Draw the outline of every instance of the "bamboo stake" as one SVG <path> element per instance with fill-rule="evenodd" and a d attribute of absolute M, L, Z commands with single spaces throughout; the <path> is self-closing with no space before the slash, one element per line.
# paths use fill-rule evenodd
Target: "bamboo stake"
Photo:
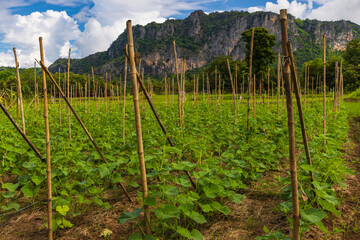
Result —
<path fill-rule="evenodd" d="M 19 64 L 17 60 L 16 48 L 13 48 L 14 55 L 16 68 L 17 87 L 18 99 L 18 104 L 20 107 L 22 123 L 22 127 L 25 134 L 26 133 L 25 124 L 25 120 L 23 104 L 22 91 L 21 86 L 21 82 L 19 70 Z"/>
<path fill-rule="evenodd" d="M 210 99 L 210 86 L 209 79 L 209 75 L 207 72 L 207 79 L 206 77 L 207 85 L 207 102 L 209 105 Z"/>
<path fill-rule="evenodd" d="M 35 94 L 34 109 L 35 125 L 37 122 L 37 90 L 36 92 L 37 88 L 37 83 L 36 68 L 36 62 L 34 62 L 34 85 L 35 83 L 34 90 Z"/>
<path fill-rule="evenodd" d="M 295 151 L 295 131 L 294 126 L 295 124 L 294 119 L 292 97 L 292 92 L 290 88 L 290 70 L 289 57 L 286 43 L 288 42 L 287 25 L 287 10 L 283 8 L 280 12 L 281 27 L 282 37 L 282 44 L 283 54 L 285 58 L 284 65 L 284 76 L 286 92 L 287 108 L 288 123 L 289 141 L 289 154 L 290 166 L 291 180 L 292 198 L 293 220 L 293 225 L 292 240 L 300 240 L 300 234 L 299 211 L 298 189 L 297 176 L 297 171 Z"/>
<path fill-rule="evenodd" d="M 59 94 L 59 130 L 61 127 L 61 115 L 62 111 L 61 106 L 61 101 L 60 92 Z M 61 85 L 61 77 L 60 66 L 59 69 L 59 85 Z"/>
<path fill-rule="evenodd" d="M 30 140 L 26 135 L 15 121 L 11 115 L 7 110 L 5 106 L 0 102 L 0 106 L 3 111 L 8 118 L 14 126 L 16 129 L 21 135 L 28 144 L 38 157 L 39 159 L 43 161 L 44 160 L 43 157 L 36 147 L 33 144 Z"/>
<path fill-rule="evenodd" d="M 341 94 L 340 92 L 341 96 L 341 100 L 343 100 L 343 89 L 344 91 L 343 83 L 344 85 L 343 75 L 342 68 L 343 70 L 342 63 L 342 57 L 340 60 L 340 79 L 341 85 L 340 83 L 341 89 Z M 340 97 L 339 100 L 340 102 Z"/>
<path fill-rule="evenodd" d="M 205 80 L 204 75 L 204 71 L 202 75 L 203 77 L 203 82 L 202 80 L 203 85 L 203 102 L 205 102 L 205 91 L 204 93 L 205 88 L 204 87 L 205 87 L 204 82 Z"/>
<path fill-rule="evenodd" d="M 42 68 L 50 78 L 50 79 L 56 87 L 61 94 L 63 99 L 64 99 L 70 110 L 71 110 L 75 117 L 78 121 L 90 140 L 103 160 L 103 162 L 104 160 L 107 164 L 108 162 L 98 146 L 92 137 L 84 124 L 74 109 L 65 95 L 58 84 L 56 82 L 51 74 L 44 64 L 42 62 L 38 62 L 41 66 Z M 122 183 L 120 183 L 120 185 L 131 202 L 132 202 L 132 200 Z"/>
<path fill-rule="evenodd" d="M 53 239 L 52 230 L 52 198 L 51 171 L 51 167 L 50 136 L 49 130 L 48 111 L 47 90 L 46 81 L 46 77 L 45 72 L 46 71 L 42 70 L 43 93 L 44 101 L 44 116 L 45 124 L 46 146 L 46 161 L 47 167 L 46 172 L 47 172 L 48 204 L 48 239 L 51 240 Z M 41 61 L 43 64 L 44 60 L 44 54 L 43 50 L 42 37 L 39 37 L 40 53 Z"/>
<path fill-rule="evenodd" d="M 176 44 L 174 39 L 173 41 L 174 54 L 175 60 L 175 65 L 176 75 L 178 91 L 178 111 L 179 121 L 179 125 L 180 129 L 182 127 L 182 123 L 181 106 L 181 88 L 179 79 L 178 70 L 177 56 L 176 49 Z"/>
<path fill-rule="evenodd" d="M 69 78 L 70 74 L 70 58 L 71 48 L 69 48 L 68 61 L 68 67 L 67 71 L 68 69 L 67 80 L 67 98 L 71 97 L 70 96 L 70 82 Z M 71 116 L 70 109 L 68 109 L 68 126 L 69 140 L 71 140 Z"/>
<path fill-rule="evenodd" d="M 268 68 L 268 107 L 270 107 L 270 68 Z"/>
<path fill-rule="evenodd" d="M 137 80 L 140 85 L 141 88 L 154 114 L 165 136 L 166 136 L 169 143 L 172 147 L 176 147 L 175 146 L 170 137 L 168 135 L 167 137 L 167 132 L 152 102 L 147 92 L 143 82 L 140 77 L 139 73 L 136 73 Z M 192 179 L 190 173 L 186 170 L 184 170 L 188 177 L 193 187 L 196 189 L 196 184 Z M 130 58 L 128 54 L 124 51 L 125 56 L 127 57 L 129 62 Z"/>
<path fill-rule="evenodd" d="M 324 137 L 323 144 L 325 147 L 326 143 L 326 38 L 324 34 L 323 37 L 323 49 L 324 53 L 323 62 L 323 131 Z"/>
<path fill-rule="evenodd" d="M 227 62 L 229 74 L 232 88 L 233 99 L 234 105 L 234 126 L 236 126 L 236 101 L 235 88 L 232 77 L 230 65 L 229 59 L 227 59 Z"/>
<path fill-rule="evenodd" d="M 255 28 L 253 26 L 251 33 L 250 53 L 249 60 L 249 84 L 248 89 L 249 87 L 248 96 L 249 94 L 248 101 L 247 118 L 247 129 L 249 132 L 250 128 L 250 114 L 251 98 L 252 86 L 251 88 L 252 80 L 252 66 L 253 50 L 254 36 L 254 32 Z"/>
<path fill-rule="evenodd" d="M 333 112 L 336 112 L 337 104 L 338 87 L 339 69 L 338 64 L 338 63 L 336 60 L 335 67 L 335 84 L 334 93 L 334 97 Z"/>
<path fill-rule="evenodd" d="M 307 82 L 307 65 L 305 62 L 305 71 L 304 84 L 305 88 L 304 86 L 304 98 L 303 102 L 304 100 L 303 104 L 305 107 L 306 103 L 306 94 L 307 84 L 306 86 Z"/>
<path fill-rule="evenodd" d="M 253 100 L 253 116 L 255 119 L 256 115 L 256 76 L 254 73 L 253 82 L 253 87 L 254 87 L 253 92 L 254 96 L 253 94 L 254 97 Z"/>
<path fill-rule="evenodd" d="M 148 191 L 146 175 L 146 170 L 144 158 L 143 146 L 142 135 L 141 122 L 139 104 L 139 97 L 138 95 L 136 69 L 134 55 L 134 48 L 132 32 L 131 20 L 127 20 L 127 34 L 129 50 L 130 65 L 131 71 L 132 84 L 133 94 L 133 98 L 135 114 L 136 127 L 137 139 L 138 151 L 140 166 L 143 195 L 144 201 L 148 194 Z M 144 204 L 145 224 L 145 228 L 146 234 L 151 234 L 150 221 L 150 214 L 148 206 Z M 175 43 L 174 48 L 175 50 Z"/>
<path fill-rule="evenodd" d="M 291 43 L 287 41 L 287 48 L 290 60 L 291 61 L 290 65 L 291 73 L 291 78 L 294 83 L 296 99 L 297 101 L 297 105 L 300 122 L 301 128 L 304 147 L 307 160 L 308 164 L 312 166 L 311 156 L 310 153 L 309 149 L 307 136 L 306 131 L 305 122 L 304 120 L 302 106 L 301 107 L 300 91 L 298 87 L 297 80 L 297 76 L 295 66 L 295 62 L 292 50 Z M 313 190 L 315 195 L 315 188 L 313 184 L 314 180 L 314 176 L 312 171 L 309 171 L 309 173 L 312 185 Z"/>
<path fill-rule="evenodd" d="M 125 116 L 126 100 L 126 90 L 127 74 L 127 61 L 128 61 L 126 57 L 125 58 L 125 65 L 124 86 L 123 103 L 123 109 L 122 130 L 123 143 L 125 144 Z M 128 46 L 126 43 L 126 54 L 128 51 Z"/>

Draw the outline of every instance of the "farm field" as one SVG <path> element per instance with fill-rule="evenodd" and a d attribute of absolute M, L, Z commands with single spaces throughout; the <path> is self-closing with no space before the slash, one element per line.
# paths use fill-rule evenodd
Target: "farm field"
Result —
<path fill-rule="evenodd" d="M 241 239 L 245 238 L 270 239 L 285 239 L 290 231 L 289 225 L 291 202 L 287 139 L 286 111 L 282 102 L 278 118 L 276 99 L 272 99 L 269 104 L 266 99 L 255 107 L 256 116 L 250 118 L 250 131 L 246 127 L 247 103 L 243 100 L 238 104 L 237 124 L 234 128 L 231 95 L 223 95 L 221 100 L 212 95 L 209 101 L 200 94 L 195 102 L 191 93 L 185 99 L 183 128 L 178 127 L 176 96 L 173 103 L 171 94 L 166 105 L 164 95 L 155 95 L 153 102 L 175 146 L 169 146 L 147 103 L 140 102 L 145 158 L 149 189 L 149 195 L 145 203 L 150 207 L 154 236 L 164 239 L 179 239 L 189 234 L 202 236 L 206 239 Z M 140 173 L 138 163 L 134 117 L 130 95 L 126 103 L 125 145 L 122 136 L 122 112 L 123 102 L 116 99 L 111 101 L 99 98 L 86 103 L 82 101 L 73 99 L 75 109 L 109 162 L 105 164 L 79 125 L 72 116 L 72 140 L 68 140 L 67 111 L 63 102 L 59 109 L 59 99 L 49 103 L 49 114 L 52 158 L 52 184 L 54 217 L 57 227 L 53 235 L 58 239 L 99 239 L 106 229 L 111 230 L 110 239 L 125 239 L 144 228 L 139 210 L 142 206 Z M 300 126 L 296 121 L 296 134 L 299 188 L 301 192 L 300 204 L 303 218 L 302 227 L 305 239 L 338 239 L 342 237 L 356 240 L 358 225 L 356 211 L 359 197 L 356 193 L 359 186 L 358 175 L 353 172 L 360 167 L 358 156 L 359 145 L 356 139 L 359 128 L 358 118 L 348 118 L 348 113 L 355 115 L 352 111 L 357 102 L 343 103 L 339 113 L 334 113 L 328 108 L 327 137 L 327 147 L 322 146 L 323 137 L 321 133 L 322 107 L 317 98 L 303 107 L 313 165 L 309 166 L 302 148 Z M 8 239 L 46 239 L 46 163 L 39 160 L 5 116 L 1 114 L 1 152 L 3 156 L 1 174 L 3 212 L 1 216 L 1 235 Z M 40 120 L 34 121 L 34 110 L 25 102 L 26 134 L 40 152 L 45 152 L 43 135 L 44 123 Z M 313 193 L 308 172 L 310 168 L 314 173 L 316 188 L 316 197 Z M 119 187 L 118 182 L 123 182 L 134 202 L 130 202 Z M 192 186 L 183 170 L 189 171 L 196 183 L 196 190 Z M 12 108 L 9 112 L 16 117 L 16 109 Z M 38 116 L 43 115 L 41 107 Z"/>
<path fill-rule="evenodd" d="M 350 22 L 322 22 L 314 29 L 328 27 L 324 33 L 314 34 L 312 21 L 296 19 L 281 8 L 280 15 L 270 13 L 220 12 L 204 13 L 201 9 L 192 13 L 185 20 L 167 19 L 164 23 L 132 26 L 132 20 L 126 21 L 126 28 L 105 52 L 98 52 L 78 59 L 80 48 L 72 53 L 70 41 L 61 48 L 61 55 L 67 54 L 68 58 L 59 58 L 47 67 L 45 57 L 49 44 L 39 36 L 40 60 L 35 59 L 33 67 L 20 69 L 15 46 L 13 50 L 16 67 L 0 67 L 0 197 L 0 239 L 108 239 L 148 240 L 189 239 L 198 240 L 213 239 L 298 240 L 303 239 L 360 240 L 360 65 L 360 39 L 356 39 L 358 26 Z M 260 18 L 278 29 L 252 26 L 223 34 L 220 25 L 248 20 L 258 24 Z M 345 34 L 337 34 L 337 40 L 331 32 L 347 27 L 354 38 L 343 41 Z M 224 37 L 223 49 L 212 45 L 216 34 Z"/>

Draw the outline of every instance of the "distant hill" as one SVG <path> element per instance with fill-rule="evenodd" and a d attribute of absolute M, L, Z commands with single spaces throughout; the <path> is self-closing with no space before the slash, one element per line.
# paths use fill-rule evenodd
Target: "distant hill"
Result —
<path fill-rule="evenodd" d="M 276 52 L 280 51 L 281 42 L 280 15 L 270 12 L 258 12 L 252 13 L 236 11 L 206 14 L 199 10 L 192 13 L 185 20 L 168 20 L 161 24 L 153 22 L 145 26 L 137 25 L 133 27 L 135 50 L 141 53 L 142 63 L 146 74 L 162 76 L 168 72 L 172 73 L 175 71 L 172 42 L 176 38 L 178 58 L 186 58 L 187 69 L 202 67 L 219 55 L 230 55 L 234 59 L 243 59 L 245 55 L 245 44 L 241 37 L 242 32 L 252 27 L 263 27 L 276 36 L 276 44 L 273 50 Z M 324 33 L 327 38 L 328 51 L 341 51 L 345 49 L 347 43 L 355 38 L 360 38 L 360 26 L 349 21 L 334 21 L 300 20 L 288 15 L 288 27 L 289 39 L 292 43 L 298 65 L 322 55 L 322 37 Z M 124 70 L 124 58 L 122 50 L 127 42 L 126 32 L 122 32 L 106 51 L 96 53 L 81 59 L 71 59 L 71 71 L 75 73 L 90 73 L 93 65 L 96 74 L 103 75 L 107 72 L 117 75 Z M 54 72 L 60 68 L 65 70 L 67 65 L 67 59 L 58 59 L 50 66 L 50 70 Z"/>

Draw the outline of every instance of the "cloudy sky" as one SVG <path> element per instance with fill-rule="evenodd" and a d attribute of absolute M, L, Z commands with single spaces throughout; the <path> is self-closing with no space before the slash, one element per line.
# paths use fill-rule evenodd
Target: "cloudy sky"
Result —
<path fill-rule="evenodd" d="M 12 48 L 16 46 L 20 67 L 32 67 L 35 58 L 39 58 L 38 36 L 43 37 L 47 65 L 61 57 L 67 57 L 69 48 L 72 47 L 71 58 L 78 58 L 100 51 L 105 51 L 124 29 L 126 20 L 131 19 L 134 24 L 144 24 L 154 21 L 159 23 L 171 18 L 183 19 L 187 17 L 192 11 L 200 9 L 206 12 L 237 10 L 253 11 L 270 11 L 278 13 L 280 9 L 287 8 L 289 13 L 301 19 L 306 18 L 324 20 L 336 20 L 345 19 L 360 24 L 360 0 L 233 0 L 0 0 L 0 66 L 15 66 Z"/>

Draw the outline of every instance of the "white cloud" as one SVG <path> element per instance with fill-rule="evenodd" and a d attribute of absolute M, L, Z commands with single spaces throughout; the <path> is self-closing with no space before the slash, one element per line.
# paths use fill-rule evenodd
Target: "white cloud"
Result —
<path fill-rule="evenodd" d="M 293 15 L 298 18 L 305 19 L 305 18 L 323 20 L 339 20 L 343 19 L 352 21 L 360 25 L 360 15 L 358 14 L 360 11 L 360 0 L 277 0 L 276 3 L 268 1 L 263 7 L 252 7 L 247 10 L 252 12 L 261 9 L 268 11 L 279 13 L 281 9 L 287 9 L 289 13 Z M 314 8 L 314 4 L 312 3 L 316 3 L 319 7 Z"/>
<path fill-rule="evenodd" d="M 202 4 L 217 1 L 219 0 L 202 0 L 198 1 L 182 0 L 175 0 L 171 1 L 165 0 L 134 0 L 130 1 L 108 0 L 93 0 L 94 5 L 90 10 L 83 9 L 82 13 L 75 16 L 83 20 L 83 16 L 90 16 L 85 24 L 85 28 L 76 42 L 76 44 L 82 57 L 100 51 L 105 51 L 110 45 L 125 29 L 127 20 L 131 19 L 133 25 L 139 24 L 143 25 L 154 21 L 158 23 L 164 22 L 169 17 L 176 14 L 179 14 L 181 10 L 193 10 L 200 9 Z"/>
<path fill-rule="evenodd" d="M 15 15 L 11 16 L 4 22 L 0 23 L 0 31 L 3 35 L 2 42 L 11 44 L 18 49 L 18 60 L 21 67 L 27 67 L 32 66 L 35 58 L 39 59 L 39 43 L 38 38 L 43 36 L 43 42 L 45 54 L 46 64 L 48 64 L 54 61 L 59 57 L 67 57 L 66 52 L 63 48 L 68 48 L 70 44 L 69 40 L 73 40 L 77 39 L 80 33 L 77 23 L 72 18 L 68 16 L 66 12 L 58 12 L 49 10 L 43 13 L 34 12 L 26 16 Z M 6 61 L 1 66 L 14 66 L 14 60 L 8 61 L 9 57 L 5 56 L 1 61 Z"/>

